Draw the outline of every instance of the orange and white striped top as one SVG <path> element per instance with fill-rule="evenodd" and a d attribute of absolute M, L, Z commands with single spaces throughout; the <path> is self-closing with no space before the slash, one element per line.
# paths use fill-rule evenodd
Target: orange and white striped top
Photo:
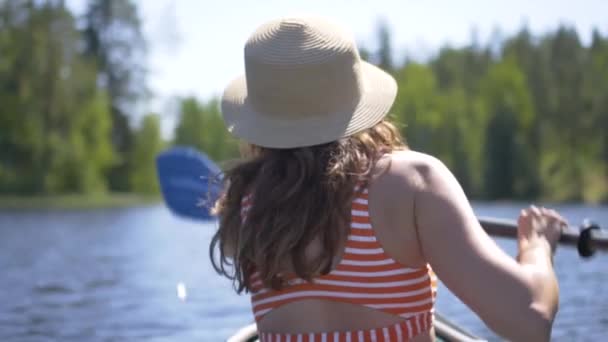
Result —
<path fill-rule="evenodd" d="M 422 268 L 409 268 L 397 262 L 387 254 L 377 240 L 369 217 L 367 188 L 357 192 L 352 204 L 351 225 L 342 259 L 330 273 L 314 278 L 312 283 L 298 278 L 288 279 L 285 287 L 278 291 L 265 288 L 256 273 L 253 274 L 251 304 L 256 321 L 274 309 L 286 304 L 305 299 L 323 299 L 360 305 L 405 318 L 401 323 L 388 327 L 350 332 L 335 332 L 291 335 L 287 334 L 260 333 L 262 341 L 339 341 L 400 341 L 407 340 L 432 327 L 434 304 L 437 289 L 436 278 L 429 265 Z M 243 212 L 244 218 L 250 205 L 244 198 Z"/>

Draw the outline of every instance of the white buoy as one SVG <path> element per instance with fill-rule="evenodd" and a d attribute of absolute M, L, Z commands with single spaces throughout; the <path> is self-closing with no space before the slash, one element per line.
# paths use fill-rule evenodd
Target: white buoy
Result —
<path fill-rule="evenodd" d="M 180 300 L 185 301 L 187 296 L 187 290 L 185 285 L 183 282 L 179 282 L 177 285 L 177 296 Z"/>

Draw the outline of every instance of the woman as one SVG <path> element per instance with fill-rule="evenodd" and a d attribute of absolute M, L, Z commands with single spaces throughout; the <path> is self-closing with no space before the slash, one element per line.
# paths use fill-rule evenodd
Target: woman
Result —
<path fill-rule="evenodd" d="M 222 112 L 229 132 L 247 143 L 246 159 L 226 172 L 227 190 L 218 203 L 220 226 L 211 243 L 212 256 L 219 251 L 219 259 L 212 262 L 218 271 L 233 280 L 238 292 L 251 292 L 253 312 L 263 341 L 434 341 L 433 314 L 436 291 L 435 274 L 496 333 L 512 341 L 548 341 L 558 302 L 558 289 L 551 260 L 564 220 L 554 211 L 533 207 L 522 211 L 519 221 L 519 254 L 516 261 L 507 255 L 482 230 L 465 195 L 450 171 L 436 158 L 407 149 L 395 127 L 385 118 L 396 96 L 396 83 L 390 75 L 360 59 L 353 38 L 335 25 L 315 18 L 289 18 L 272 21 L 258 28 L 245 45 L 246 75 L 231 82 L 222 98 Z"/>

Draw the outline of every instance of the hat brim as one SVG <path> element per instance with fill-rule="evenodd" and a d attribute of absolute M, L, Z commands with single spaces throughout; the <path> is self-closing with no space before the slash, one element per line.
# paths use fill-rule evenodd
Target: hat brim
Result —
<path fill-rule="evenodd" d="M 224 121 L 229 132 L 238 138 L 255 145 L 271 148 L 291 148 L 311 146 L 330 142 L 359 132 L 375 125 L 387 115 L 395 99 L 397 91 L 397 85 L 393 77 L 379 68 L 369 63 L 361 61 L 361 73 L 363 80 L 363 87 L 361 96 L 357 105 L 350 111 L 322 116 L 312 116 L 299 119 L 282 120 L 259 113 L 248 103 L 246 80 L 244 75 L 232 81 L 225 90 L 222 99 L 221 108 Z"/>

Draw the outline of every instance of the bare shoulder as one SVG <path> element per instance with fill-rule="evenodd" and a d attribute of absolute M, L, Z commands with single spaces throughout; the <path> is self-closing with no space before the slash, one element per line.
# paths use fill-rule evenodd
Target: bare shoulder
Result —
<path fill-rule="evenodd" d="M 447 167 L 438 159 L 431 155 L 411 150 L 397 151 L 390 155 L 390 166 L 386 172 L 388 177 L 399 179 L 402 185 L 418 190 L 422 190 L 426 188 L 437 179 L 449 174 Z"/>

